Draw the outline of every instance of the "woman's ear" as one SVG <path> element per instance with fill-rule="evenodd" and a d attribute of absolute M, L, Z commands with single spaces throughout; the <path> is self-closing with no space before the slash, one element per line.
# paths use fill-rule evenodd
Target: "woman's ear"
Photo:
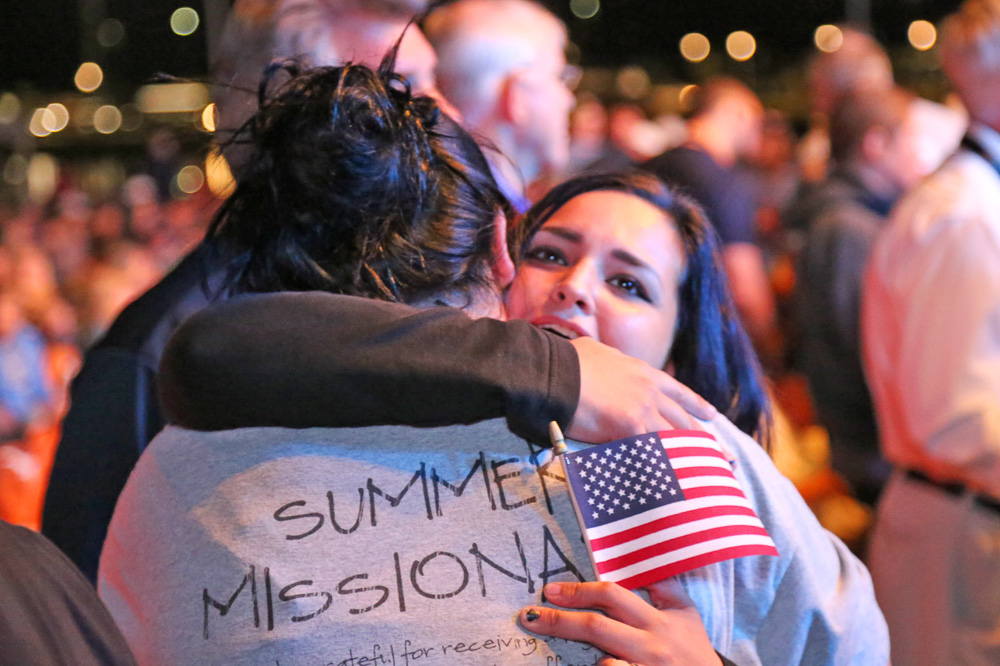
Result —
<path fill-rule="evenodd" d="M 493 255 L 492 273 L 496 286 L 501 290 L 506 288 L 514 280 L 515 268 L 507 245 L 507 219 L 502 211 L 498 211 L 495 218 L 493 229 L 492 251 Z"/>

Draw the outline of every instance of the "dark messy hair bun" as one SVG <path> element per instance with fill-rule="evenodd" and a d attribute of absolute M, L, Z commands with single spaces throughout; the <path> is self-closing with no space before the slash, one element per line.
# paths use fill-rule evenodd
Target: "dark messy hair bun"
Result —
<path fill-rule="evenodd" d="M 225 202 L 208 233 L 227 260 L 226 290 L 230 293 L 317 290 L 406 302 L 444 292 L 466 292 L 490 284 L 493 223 L 497 212 L 509 209 L 492 176 L 487 162 L 474 139 L 442 111 L 431 97 L 413 95 L 405 78 L 392 72 L 392 53 L 377 70 L 358 64 L 304 70 L 297 61 L 271 64 L 261 86 L 259 112 L 244 126 L 253 152 L 233 195 Z M 283 74 L 291 77 L 269 94 L 276 77 Z"/>

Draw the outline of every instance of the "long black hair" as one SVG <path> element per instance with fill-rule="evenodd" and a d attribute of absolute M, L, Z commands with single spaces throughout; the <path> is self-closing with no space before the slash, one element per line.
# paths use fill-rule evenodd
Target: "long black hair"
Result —
<path fill-rule="evenodd" d="M 431 97 L 412 95 L 406 79 L 393 72 L 395 48 L 376 70 L 359 64 L 305 69 L 295 60 L 271 64 L 260 89 L 259 110 L 244 128 L 253 152 L 241 175 L 237 188 L 214 219 L 207 234 L 227 265 L 223 291 L 230 293 L 317 290 L 407 302 L 445 292 L 463 292 L 470 301 L 474 290 L 491 286 L 492 242 L 496 213 L 510 208 L 493 179 L 487 162 L 473 138 L 442 111 Z M 291 77 L 269 94 L 276 77 L 283 74 Z"/>
<path fill-rule="evenodd" d="M 678 318 L 674 341 L 668 358 L 674 377 L 700 394 L 742 430 L 766 443 L 769 420 L 769 403 L 757 357 L 736 313 L 718 251 L 719 243 L 717 236 L 701 209 L 693 200 L 674 191 L 654 176 L 638 172 L 581 175 L 558 185 L 529 210 L 510 235 L 511 253 L 518 265 L 523 260 L 533 237 L 549 218 L 571 200 L 586 193 L 598 191 L 616 191 L 639 197 L 663 211 L 676 227 L 684 249 L 685 267 L 678 293 Z"/>

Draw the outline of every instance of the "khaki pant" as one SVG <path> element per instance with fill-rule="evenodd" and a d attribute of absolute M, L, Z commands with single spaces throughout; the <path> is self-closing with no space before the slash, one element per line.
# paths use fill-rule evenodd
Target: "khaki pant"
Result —
<path fill-rule="evenodd" d="M 995 666 L 1000 664 L 1000 513 L 975 505 L 971 494 L 951 495 L 939 488 L 896 472 L 891 479 L 880 502 L 872 540 L 869 561 L 877 598 L 889 626 L 892 663 L 896 666 Z"/>

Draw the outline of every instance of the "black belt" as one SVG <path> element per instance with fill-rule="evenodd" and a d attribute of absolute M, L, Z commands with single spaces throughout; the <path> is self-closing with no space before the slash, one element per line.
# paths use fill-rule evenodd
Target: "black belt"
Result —
<path fill-rule="evenodd" d="M 919 471 L 910 469 L 906 471 L 906 477 L 935 487 L 949 495 L 957 497 L 962 496 L 969 492 L 973 495 L 973 503 L 980 507 L 996 513 L 1000 515 L 1000 501 L 988 496 L 970 491 L 964 484 L 957 482 L 941 482 L 934 479 Z"/>

